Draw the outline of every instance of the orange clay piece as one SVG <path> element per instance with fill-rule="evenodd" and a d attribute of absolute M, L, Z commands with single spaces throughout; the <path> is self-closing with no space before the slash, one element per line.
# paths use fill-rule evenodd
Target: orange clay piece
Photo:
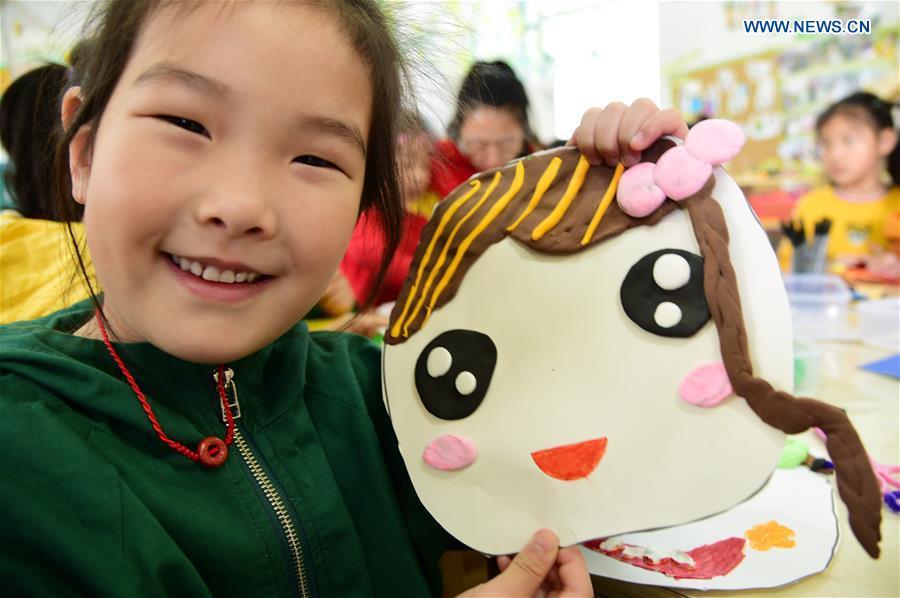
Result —
<path fill-rule="evenodd" d="M 791 529 L 781 525 L 774 520 L 767 523 L 757 525 L 746 531 L 744 535 L 749 540 L 751 548 L 758 551 L 767 551 L 773 547 L 782 548 L 792 548 L 797 545 L 793 538 L 796 533 Z"/>
<path fill-rule="evenodd" d="M 585 478 L 595 469 L 605 453 L 607 444 L 606 437 L 585 442 L 539 451 L 532 453 L 532 458 L 538 467 L 546 474 L 556 479 L 570 481 Z"/>

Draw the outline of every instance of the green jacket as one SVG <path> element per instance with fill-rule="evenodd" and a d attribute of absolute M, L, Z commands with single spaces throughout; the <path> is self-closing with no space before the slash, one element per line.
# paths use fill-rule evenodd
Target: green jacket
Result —
<path fill-rule="evenodd" d="M 380 351 L 363 337 L 334 333 L 309 334 L 302 323 L 256 354 L 231 364 L 241 409 L 236 440 L 224 465 L 210 470 L 171 450 L 158 439 L 139 403 L 101 342 L 68 335 L 90 317 L 90 303 L 84 302 L 46 318 L 0 327 L 0 585 L 5 595 L 180 596 L 422 596 L 441 592 L 437 560 L 451 541 L 417 499 L 397 449 L 397 443 L 381 399 Z M 225 429 L 211 367 L 184 362 L 144 343 L 117 345 L 117 349 L 148 398 L 166 435 L 193 449 L 204 436 L 224 437 Z M 290 521 L 287 534 L 279 516 Z M 279 496 L 273 505 L 265 492 Z"/>

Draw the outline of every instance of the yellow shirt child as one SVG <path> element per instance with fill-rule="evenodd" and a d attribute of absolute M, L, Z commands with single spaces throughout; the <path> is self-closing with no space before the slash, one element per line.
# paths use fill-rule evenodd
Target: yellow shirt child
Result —
<path fill-rule="evenodd" d="M 815 223 L 826 217 L 832 221 L 827 252 L 829 259 L 845 256 L 859 257 L 872 253 L 870 248 L 873 244 L 886 249 L 889 237 L 900 235 L 900 231 L 894 231 L 892 236 L 886 229 L 890 214 L 900 209 L 900 187 L 891 187 L 883 197 L 869 201 L 850 201 L 840 198 L 830 185 L 812 191 L 801 198 L 795 208 L 794 219 L 802 221 L 806 232 L 807 239 L 813 239 Z M 898 226 L 895 219 L 893 226 Z"/>

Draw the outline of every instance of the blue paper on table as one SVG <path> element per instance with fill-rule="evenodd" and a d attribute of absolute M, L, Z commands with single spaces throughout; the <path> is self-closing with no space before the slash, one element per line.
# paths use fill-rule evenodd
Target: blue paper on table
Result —
<path fill-rule="evenodd" d="M 876 373 L 900 379 L 900 352 L 887 358 L 872 362 L 867 364 L 863 364 L 859 366 L 862 369 Z"/>

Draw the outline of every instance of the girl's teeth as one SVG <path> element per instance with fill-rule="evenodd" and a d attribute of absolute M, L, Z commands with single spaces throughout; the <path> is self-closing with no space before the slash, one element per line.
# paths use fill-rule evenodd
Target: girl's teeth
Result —
<path fill-rule="evenodd" d="M 257 273 L 237 272 L 231 270 L 219 271 L 218 268 L 211 266 L 205 266 L 198 262 L 172 255 L 171 258 L 173 262 L 184 271 L 188 271 L 195 275 L 203 278 L 204 280 L 229 284 L 246 282 L 248 283 L 253 282 L 258 279 L 261 275 Z"/>
<path fill-rule="evenodd" d="M 207 266 L 202 273 L 202 278 L 205 280 L 218 282 L 220 273 L 218 269 L 212 266 Z"/>

